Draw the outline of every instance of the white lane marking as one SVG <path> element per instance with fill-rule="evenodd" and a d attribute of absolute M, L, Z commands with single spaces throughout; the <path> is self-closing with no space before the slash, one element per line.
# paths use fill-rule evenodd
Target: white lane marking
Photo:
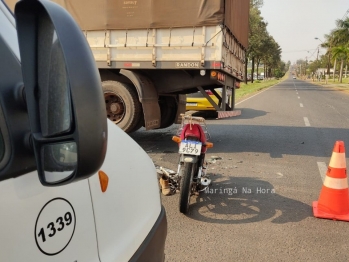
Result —
<path fill-rule="evenodd" d="M 304 104 L 300 103 L 300 107 L 303 107 L 303 105 Z"/>
<path fill-rule="evenodd" d="M 298 96 L 298 99 L 300 99 L 300 96 Z"/>
<path fill-rule="evenodd" d="M 305 126 L 310 126 L 310 123 L 308 118 L 306 117 L 304 117 Z"/>
<path fill-rule="evenodd" d="M 248 100 L 266 91 L 275 86 L 276 85 L 272 86 L 262 91 L 261 91 L 256 94 L 241 101 L 235 104 L 235 105 L 239 105 L 239 104 Z"/>
<path fill-rule="evenodd" d="M 326 163 L 324 162 L 317 162 L 318 167 L 322 181 L 324 181 L 326 174 L 328 168 L 327 167 Z"/>

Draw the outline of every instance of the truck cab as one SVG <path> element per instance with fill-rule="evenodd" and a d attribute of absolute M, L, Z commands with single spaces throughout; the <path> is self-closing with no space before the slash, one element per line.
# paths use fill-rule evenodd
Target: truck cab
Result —
<path fill-rule="evenodd" d="M 104 101 L 99 74 L 87 42 L 76 23 L 64 9 L 52 2 L 23 0 L 16 5 L 15 16 L 2 0 L 0 0 L 0 184 L 0 212 L 2 216 L 0 226 L 0 261 L 69 261 L 73 262 L 142 261 L 163 261 L 167 226 L 166 215 L 161 203 L 156 172 L 153 162 L 140 146 L 106 117 Z"/>

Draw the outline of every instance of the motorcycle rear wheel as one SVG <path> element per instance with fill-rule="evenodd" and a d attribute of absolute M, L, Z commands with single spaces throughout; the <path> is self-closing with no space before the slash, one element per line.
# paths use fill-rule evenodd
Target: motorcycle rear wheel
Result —
<path fill-rule="evenodd" d="M 192 187 L 193 179 L 194 167 L 193 163 L 189 163 L 185 162 L 183 165 L 183 170 L 180 185 L 180 186 L 179 209 L 181 213 L 185 214 L 188 212 Z"/>

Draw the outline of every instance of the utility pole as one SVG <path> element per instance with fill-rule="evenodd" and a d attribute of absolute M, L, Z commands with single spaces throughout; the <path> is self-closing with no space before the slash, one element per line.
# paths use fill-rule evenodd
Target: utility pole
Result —
<path fill-rule="evenodd" d="M 307 67 L 307 57 L 306 55 L 305 67 L 304 71 L 305 69 L 305 78 L 307 78 L 307 71 L 306 73 Z"/>
<path fill-rule="evenodd" d="M 318 47 L 317 58 L 317 62 L 316 66 L 317 70 L 316 71 L 316 75 L 319 81 L 321 80 L 319 80 L 318 71 L 319 66 L 318 62 L 319 50 L 319 45 Z"/>
<path fill-rule="evenodd" d="M 329 47 L 327 47 L 328 58 L 327 65 L 327 74 L 329 78 L 330 74 L 330 56 L 331 42 Z M 322 40 L 317 37 L 314 38 L 317 40 L 318 40 L 323 44 L 324 44 Z M 318 55 L 319 53 L 319 48 L 318 50 Z"/>

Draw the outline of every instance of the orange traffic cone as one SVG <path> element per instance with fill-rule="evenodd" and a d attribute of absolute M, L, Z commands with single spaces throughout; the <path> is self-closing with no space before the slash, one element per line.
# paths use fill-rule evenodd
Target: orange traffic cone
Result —
<path fill-rule="evenodd" d="M 337 220 L 349 221 L 349 199 L 348 184 L 346 170 L 346 163 L 344 141 L 337 141 L 334 146 L 333 152 L 319 198 L 319 200 L 313 202 L 313 213 L 315 217 L 322 218 Z"/>

